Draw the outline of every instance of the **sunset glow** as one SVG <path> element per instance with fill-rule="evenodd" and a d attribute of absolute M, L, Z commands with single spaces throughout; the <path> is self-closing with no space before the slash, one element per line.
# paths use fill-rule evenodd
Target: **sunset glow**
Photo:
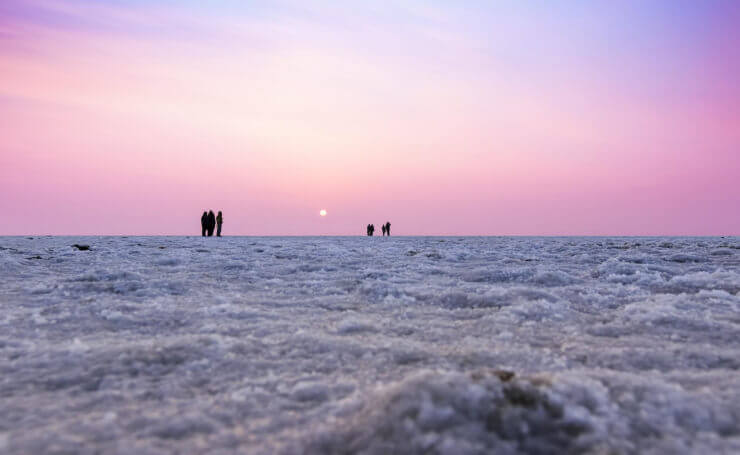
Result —
<path fill-rule="evenodd" d="M 200 234 L 199 218 L 204 209 L 223 210 L 228 235 L 284 235 L 362 234 L 365 224 L 392 221 L 396 235 L 457 234 L 740 234 L 740 3 L 730 1 L 458 2 L 335 2 L 325 1 L 189 2 L 125 0 L 3 0 L 0 11 L 0 234 Z M 332 208 L 332 217 L 316 217 L 316 200 Z"/>

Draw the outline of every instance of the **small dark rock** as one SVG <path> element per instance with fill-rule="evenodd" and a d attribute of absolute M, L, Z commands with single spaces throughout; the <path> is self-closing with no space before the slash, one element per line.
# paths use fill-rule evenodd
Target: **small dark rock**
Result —
<path fill-rule="evenodd" d="M 496 376 L 503 382 L 507 382 L 514 378 L 515 374 L 514 372 L 505 370 L 494 370 L 493 373 Z"/>
<path fill-rule="evenodd" d="M 73 247 L 80 251 L 86 251 L 90 250 L 90 246 L 89 245 L 73 244 L 72 247 Z"/>

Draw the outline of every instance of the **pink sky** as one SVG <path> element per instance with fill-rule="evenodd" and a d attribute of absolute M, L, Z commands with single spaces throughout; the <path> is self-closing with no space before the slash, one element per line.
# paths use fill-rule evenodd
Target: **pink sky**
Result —
<path fill-rule="evenodd" d="M 380 9 L 361 2 L 337 7 L 333 2 L 217 2 L 207 7 L 192 3 L 60 0 L 9 0 L 0 11 L 0 234 L 199 234 L 199 217 L 204 209 L 224 210 L 226 234 L 261 235 L 363 234 L 365 224 L 392 221 L 394 234 L 504 235 L 739 235 L 740 227 L 740 16 L 733 2 L 709 1 L 704 7 L 682 2 L 623 2 L 563 3 L 551 9 L 510 3 L 452 6 L 445 2 L 408 1 Z"/>

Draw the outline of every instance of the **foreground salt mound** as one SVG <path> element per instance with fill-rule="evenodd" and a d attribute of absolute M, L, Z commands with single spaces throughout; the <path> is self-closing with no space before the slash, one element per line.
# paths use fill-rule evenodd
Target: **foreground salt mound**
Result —
<path fill-rule="evenodd" d="M 582 371 L 547 373 L 519 376 L 509 371 L 485 369 L 468 373 L 428 371 L 418 372 L 400 381 L 379 386 L 371 393 L 366 392 L 346 400 L 344 407 L 333 414 L 324 427 L 311 432 L 312 436 L 286 452 L 320 454 L 536 454 L 569 453 L 582 454 L 613 454 L 740 453 L 740 410 L 731 397 L 724 398 L 710 390 L 692 390 L 652 377 L 604 371 L 584 375 Z M 717 382 L 729 381 L 728 390 L 740 386 L 734 378 L 726 378 Z"/>
<path fill-rule="evenodd" d="M 415 454 L 420 453 L 450 454 L 581 453 L 604 447 L 610 433 L 618 433 L 626 430 L 612 427 L 620 424 L 617 407 L 609 400 L 608 390 L 598 381 L 564 376 L 556 379 L 544 376 L 518 377 L 508 371 L 482 370 L 469 374 L 453 373 L 421 372 L 397 383 L 381 387 L 365 399 L 353 416 L 314 438 L 303 450 L 313 453 Z M 612 444 L 611 450 L 626 449 Z M 350 402 L 349 408 L 358 405 Z"/>

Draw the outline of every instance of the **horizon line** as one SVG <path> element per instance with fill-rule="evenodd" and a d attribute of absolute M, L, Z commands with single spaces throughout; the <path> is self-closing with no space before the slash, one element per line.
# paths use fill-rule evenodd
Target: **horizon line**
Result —
<path fill-rule="evenodd" d="M 424 237 L 434 238 L 439 237 L 520 237 L 524 238 L 531 237 L 572 238 L 576 237 L 585 238 L 607 238 L 611 237 L 632 238 L 715 238 L 740 237 L 740 234 L 417 234 L 413 235 L 392 235 L 387 237 L 415 238 Z M 0 238 L 7 237 L 24 237 L 28 238 L 45 237 L 118 237 L 122 238 L 135 237 L 194 237 L 199 238 L 204 236 L 194 234 L 0 234 Z M 362 234 L 314 234 L 310 235 L 290 234 L 237 234 L 235 235 L 222 235 L 221 238 L 265 237 L 286 238 L 340 237 L 352 238 L 357 237 L 370 237 Z M 371 237 L 384 237 L 383 234 Z M 210 237 L 216 239 L 216 235 Z"/>

